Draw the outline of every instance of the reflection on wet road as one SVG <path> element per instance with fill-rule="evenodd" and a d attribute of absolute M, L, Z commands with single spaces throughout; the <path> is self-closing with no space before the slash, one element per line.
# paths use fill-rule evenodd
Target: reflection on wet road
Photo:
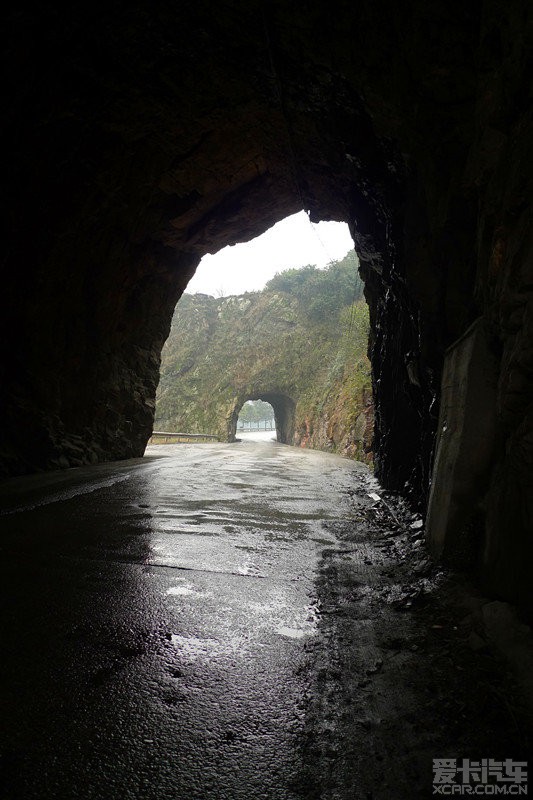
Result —
<path fill-rule="evenodd" d="M 6 625 L 2 715 L 2 776 L 6 798 L 149 798 L 155 800 L 294 800 L 307 796 L 301 785 L 303 740 L 309 691 L 309 660 L 319 616 L 315 580 L 322 552 L 337 541 L 327 522 L 350 519 L 350 490 L 356 480 L 367 481 L 367 468 L 342 458 L 266 443 L 179 445 L 150 449 L 145 459 L 10 481 L 0 489 Z"/>

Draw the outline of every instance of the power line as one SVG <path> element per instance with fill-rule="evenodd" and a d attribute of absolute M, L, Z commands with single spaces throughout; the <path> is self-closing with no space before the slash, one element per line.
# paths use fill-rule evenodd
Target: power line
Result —
<path fill-rule="evenodd" d="M 324 251 L 328 259 L 328 264 L 336 260 L 332 258 L 331 254 L 326 246 L 319 233 L 317 228 L 308 215 L 306 215 L 312 230 Z"/>

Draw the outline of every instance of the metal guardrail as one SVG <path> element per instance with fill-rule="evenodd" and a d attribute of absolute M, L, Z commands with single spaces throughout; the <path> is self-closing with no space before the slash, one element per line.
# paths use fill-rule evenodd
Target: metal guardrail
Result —
<path fill-rule="evenodd" d="M 150 444 L 188 443 L 201 441 L 205 442 L 212 441 L 219 441 L 219 437 L 215 435 L 205 434 L 199 434 L 175 432 L 167 432 L 153 431 L 148 443 Z"/>
<path fill-rule="evenodd" d="M 276 427 L 275 422 L 266 422 L 263 421 L 259 422 L 238 422 L 236 427 L 237 432 L 244 432 L 267 431 L 275 431 Z"/>

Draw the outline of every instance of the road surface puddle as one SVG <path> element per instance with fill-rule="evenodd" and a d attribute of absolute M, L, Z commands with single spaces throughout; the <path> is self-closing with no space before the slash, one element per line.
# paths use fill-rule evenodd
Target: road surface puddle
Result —
<path fill-rule="evenodd" d="M 312 635 L 317 632 L 313 630 L 304 630 L 300 628 L 292 628 L 284 626 L 276 629 L 276 633 L 282 636 L 290 638 L 297 639 L 302 638 L 308 635 Z"/>
<path fill-rule="evenodd" d="M 193 595 L 201 597 L 206 597 L 211 595 L 211 593 L 201 591 L 193 587 L 192 584 L 185 584 L 171 587 L 166 590 L 165 594 L 175 596 L 186 596 Z"/>
<path fill-rule="evenodd" d="M 191 636 L 184 636 L 172 633 L 171 642 L 179 651 L 181 656 L 191 661 L 196 661 L 201 659 L 206 660 L 230 655 L 234 656 L 238 653 L 243 654 L 246 648 L 247 640 L 244 636 L 240 635 L 232 636 L 222 641 L 212 638 L 203 638 Z"/>
<path fill-rule="evenodd" d="M 218 654 L 221 649 L 221 645 L 218 640 L 208 638 L 204 639 L 192 636 L 182 636 L 177 634 L 173 634 L 171 640 L 173 645 L 179 650 L 181 654 L 190 659 L 195 660 L 199 658 L 204 658 Z"/>

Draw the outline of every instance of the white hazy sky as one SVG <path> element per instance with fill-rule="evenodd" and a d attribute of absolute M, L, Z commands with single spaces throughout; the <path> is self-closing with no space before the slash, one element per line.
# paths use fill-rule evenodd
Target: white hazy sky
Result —
<path fill-rule="evenodd" d="M 225 296 L 263 289 L 267 281 L 277 273 L 288 268 L 304 266 L 310 264 L 324 268 L 331 260 L 340 260 L 354 247 L 347 224 L 338 222 L 321 222 L 313 225 L 303 211 L 281 221 L 251 242 L 226 247 L 215 254 L 204 256 L 186 289 L 187 293 L 203 293 L 215 296 Z"/>

